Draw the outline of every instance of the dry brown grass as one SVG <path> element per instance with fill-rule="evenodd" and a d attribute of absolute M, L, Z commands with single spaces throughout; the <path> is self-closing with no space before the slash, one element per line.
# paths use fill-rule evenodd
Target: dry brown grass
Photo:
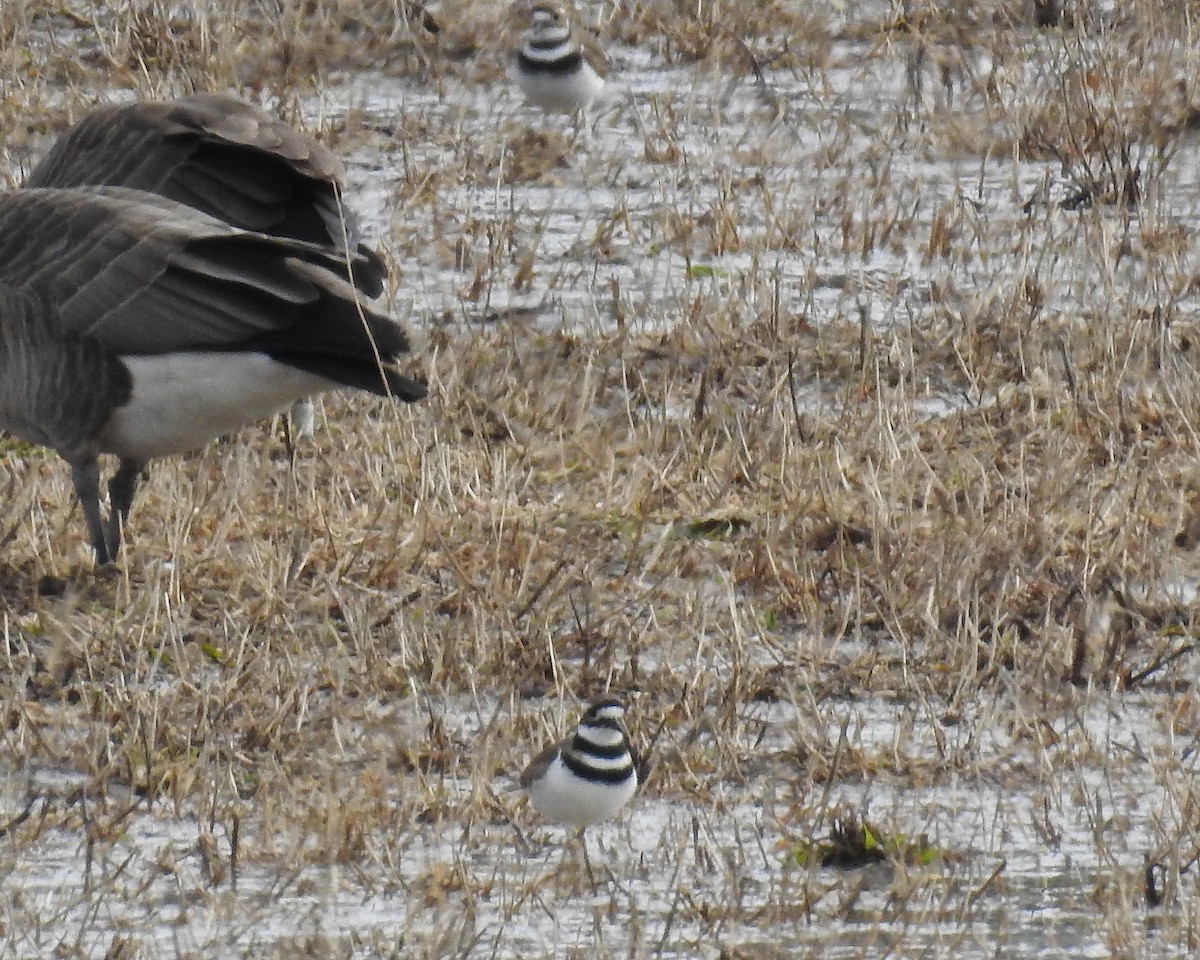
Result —
<path fill-rule="evenodd" d="M 0 825 L 25 805 L 22 783 L 41 770 L 68 774 L 72 787 L 29 789 L 29 816 L 0 835 L 14 858 L 56 830 L 112 863 L 134 818 L 151 814 L 194 824 L 210 908 L 238 871 L 278 874 L 281 888 L 312 882 L 304 867 L 340 865 L 369 896 L 399 890 L 430 915 L 454 918 L 407 934 L 415 953 L 467 954 L 480 934 L 473 913 L 553 910 L 557 893 L 524 873 L 522 881 L 481 871 L 472 859 L 533 826 L 529 813 L 497 785 L 584 699 L 608 689 L 627 695 L 657 763 L 644 797 L 695 812 L 662 855 L 672 925 L 718 941 L 729 923 L 797 929 L 815 914 L 854 925 L 861 888 L 818 880 L 814 869 L 781 872 L 770 911 L 739 886 L 737 859 L 765 855 L 722 848 L 713 829 L 742 790 L 764 793 L 784 863 L 793 841 L 821 835 L 845 812 L 828 792 L 839 783 L 1004 783 L 1046 799 L 1048 839 L 1065 814 L 1054 799 L 1074 767 L 1126 768 L 1076 720 L 1111 691 L 1143 699 L 1181 745 L 1200 735 L 1195 684 L 1200 381 L 1194 201 L 1171 198 L 1168 164 L 1125 153 L 1123 144 L 1169 159 L 1197 109 L 1194 7 L 1148 0 L 1129 6 L 1114 36 L 1135 38 L 1136 57 L 1122 62 L 1095 34 L 1037 32 L 1018 4 L 972 4 L 943 18 L 940 5 L 866 11 L 851 21 L 801 3 L 599 3 L 588 19 L 609 40 L 642 45 L 671 70 L 694 70 L 718 92 L 697 106 L 682 92 L 657 94 L 641 113 L 633 157 L 499 120 L 489 140 L 437 113 L 371 116 L 354 105 L 318 132 L 343 150 L 373 157 L 391 204 L 389 233 L 380 239 L 398 269 L 398 313 L 415 282 L 453 278 L 438 315 L 410 321 L 424 330 L 432 397 L 413 409 L 329 398 L 316 439 L 290 456 L 278 424 L 156 465 L 134 508 L 131 548 L 115 573 L 93 576 L 62 464 L 22 445 L 4 446 L 0 532 Z M 270 97 L 293 117 L 299 102 L 360 70 L 378 70 L 421 87 L 472 90 L 500 81 L 504 63 L 486 41 L 513 29 L 501 3 L 446 4 L 437 34 L 405 15 L 406 3 L 230 4 L 188 16 L 154 2 L 110 14 L 103 5 L 7 3 L 0 7 L 0 155 L 12 184 L 53 133 L 111 89 L 149 95 L 227 88 Z M 1145 857 L 1172 865 L 1174 912 L 1162 919 L 1177 944 L 1195 934 L 1196 873 L 1179 862 L 1196 848 L 1199 823 L 1188 751 L 1163 741 L 1143 772 L 1175 799 L 1148 829 Z M 723 69 L 752 89 L 755 66 L 801 80 L 808 96 L 761 103 L 733 157 L 698 152 L 688 129 L 726 113 Z M 971 915 L 999 884 L 988 867 L 975 887 L 893 864 L 892 895 L 933 926 Z M 828 724 L 845 703 L 901 704 L 928 752 L 882 748 Z M 1115 956 L 1140 921 L 1139 877 L 1115 868 L 1091 895 Z M 548 215 L 557 188 L 612 190 L 562 256 L 549 253 Z M 1066 166 L 1065 187 L 1033 190 L 1012 174 L 1011 203 L 986 204 L 972 183 L 995 177 L 1018 146 L 1046 158 L 1046 183 Z M 425 825 L 461 825 L 463 847 L 408 881 L 399 870 Z M 844 78 L 900 77 L 905 95 L 868 118 L 835 99 Z M 557 329 L 530 320 L 601 268 L 593 321 Z M 640 259 L 665 263 L 667 293 L 642 290 L 620 271 Z M 269 936 L 271 955 L 335 953 L 340 941 Z M 724 899 L 689 893 L 689 870 L 727 883 Z M 792 723 L 763 748 L 765 710 L 787 706 Z M 649 956 L 635 911 L 623 950 Z M 1074 187 L 1096 205 L 1069 215 L 1057 209 Z M 729 956 L 771 956 L 770 940 L 730 948 Z M 1121 193 L 1123 164 L 1141 163 L 1136 193 Z M 959 188 L 943 190 L 946 170 L 968 168 Z M 502 202 L 488 209 L 475 201 L 492 184 Z M 387 953 L 376 931 L 358 951 Z M 28 915 L 8 901 L 0 925 Z"/>

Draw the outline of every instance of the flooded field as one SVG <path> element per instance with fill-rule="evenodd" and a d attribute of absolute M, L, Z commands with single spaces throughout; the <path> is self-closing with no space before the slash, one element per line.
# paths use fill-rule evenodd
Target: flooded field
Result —
<path fill-rule="evenodd" d="M 326 399 L 315 439 L 293 451 L 277 424 L 156 465 L 134 512 L 131 548 L 115 574 L 92 573 L 64 464 L 19 448 L 1 451 L 0 957 L 293 957 L 1050 958 L 1186 956 L 1200 943 L 1200 703 L 1195 682 L 1200 487 L 1199 28 L 1176 4 L 1070 5 L 1075 17 L 1038 29 L 1022 4 L 760 5 L 581 4 L 615 65 L 603 102 L 579 125 L 523 105 L 497 50 L 446 53 L 475 10 L 482 38 L 515 42 L 502 6 L 460 4 L 416 70 L 365 50 L 290 51 L 315 72 L 281 97 L 288 60 L 259 87 L 217 72 L 219 25 L 147 7 L 195 58 L 164 70 L 119 54 L 142 23 L 28 5 L 5 14 L 8 115 L 40 111 L 55 121 L 6 123 L 0 169 L 14 184 L 88 102 L 227 88 L 282 111 L 346 159 L 346 200 L 392 267 L 393 309 L 421 339 L 432 398 L 400 413 L 357 399 Z M 618 819 L 587 831 L 594 888 L 565 829 L 544 823 L 512 787 L 525 762 L 604 690 L 624 696 L 652 777 Z M 91 64 L 98 47 L 117 69 L 54 79 L 63 56 Z M 362 4 L 335 4 L 347 45 Z M 837 848 L 843 830 L 872 838 L 858 850 Z"/>
<path fill-rule="evenodd" d="M 517 804 L 502 776 L 487 783 L 447 774 L 418 787 L 441 812 L 436 822 L 399 823 L 365 838 L 352 861 L 315 863 L 313 837 L 259 834 L 248 815 L 238 863 L 233 862 L 229 823 L 213 824 L 202 812 L 152 809 L 117 791 L 91 813 L 79 802 L 79 819 L 88 825 L 119 817 L 120 831 L 97 838 L 79 827 L 47 829 L 5 868 L 5 923 L 13 955 L 104 954 L 116 942 L 135 943 L 140 955 L 430 955 L 547 956 L 566 954 L 692 956 L 916 955 L 1094 957 L 1171 954 L 1197 927 L 1194 896 L 1183 897 L 1183 914 L 1165 925 L 1145 906 L 1146 851 L 1172 857 L 1194 802 L 1194 769 L 1179 770 L 1170 732 L 1144 701 L 1067 697 L 1035 745 L 1011 721 L 1004 730 L 981 726 L 982 717 L 1016 713 L 1014 700 L 984 705 L 951 725 L 924 705 L 827 703 L 749 707 L 739 717 L 746 737 L 725 747 L 738 755 L 743 778 L 730 782 L 694 770 L 690 789 L 640 798 L 623 821 L 591 832 L 592 858 L 605 878 L 594 891 L 560 832 L 503 822 Z M 829 811 L 861 811 L 931 851 L 924 863 L 880 863 L 852 870 L 821 869 L 796 857 Z M 923 770 L 920 782 L 887 774 L 811 784 L 800 758 L 815 740 L 885 769 L 900 759 Z M 373 779 L 379 802 L 401 804 L 409 784 L 366 759 L 365 731 L 345 731 L 347 766 Z M 66 805 L 86 784 L 62 772 L 39 771 L 25 785 L 48 798 L 34 816 Z M 487 720 L 461 704 L 447 706 L 446 723 L 468 743 L 481 736 Z M 479 789 L 495 791 L 492 817 L 464 816 Z M 382 726 L 395 711 L 380 707 Z"/>

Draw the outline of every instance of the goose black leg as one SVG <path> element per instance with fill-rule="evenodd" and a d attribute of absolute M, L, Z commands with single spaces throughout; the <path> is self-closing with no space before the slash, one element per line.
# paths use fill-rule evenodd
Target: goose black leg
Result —
<path fill-rule="evenodd" d="M 95 459 L 71 463 L 72 477 L 76 493 L 81 505 L 92 545 L 96 553 L 97 566 L 107 565 L 113 558 L 110 553 L 104 525 L 101 515 L 99 497 L 99 466 Z"/>
<path fill-rule="evenodd" d="M 120 549 L 124 529 L 126 525 L 143 466 L 139 460 L 120 459 L 118 470 L 109 481 L 108 486 L 111 510 L 107 542 L 111 559 L 115 559 Z"/>

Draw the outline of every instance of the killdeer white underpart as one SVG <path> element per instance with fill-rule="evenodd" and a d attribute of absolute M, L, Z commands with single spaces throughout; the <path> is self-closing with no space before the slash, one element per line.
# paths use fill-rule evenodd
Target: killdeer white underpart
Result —
<path fill-rule="evenodd" d="M 567 738 L 544 749 L 521 774 L 520 783 L 538 812 L 548 819 L 578 829 L 582 844 L 584 829 L 612 817 L 631 799 L 639 784 L 637 768 L 624 727 L 624 706 L 617 699 L 605 698 L 589 707 L 577 726 Z M 584 843 L 584 856 L 589 876 L 591 869 Z"/>

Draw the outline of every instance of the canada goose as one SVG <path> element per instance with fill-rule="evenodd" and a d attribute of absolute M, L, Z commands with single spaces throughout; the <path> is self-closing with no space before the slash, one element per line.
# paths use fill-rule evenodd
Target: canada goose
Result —
<path fill-rule="evenodd" d="M 355 263 L 355 283 L 368 297 L 380 296 L 387 271 L 377 254 L 359 241 L 357 223 L 352 212 L 340 203 L 345 174 L 342 163 L 331 150 L 267 112 L 231 95 L 198 94 L 169 101 L 138 101 L 95 108 L 61 136 L 26 180 L 27 187 L 125 186 L 176 200 L 243 229 L 325 245 L 344 254 L 351 249 L 357 256 L 345 258 L 348 267 Z M 305 397 L 292 406 L 291 417 L 296 436 L 312 435 L 313 406 Z"/>
<path fill-rule="evenodd" d="M 381 291 L 385 270 L 377 255 L 358 241 L 358 227 L 352 213 L 340 204 L 345 168 L 331 150 L 272 115 L 231 95 L 198 94 L 171 101 L 139 101 L 95 108 L 61 136 L 24 182 L 26 187 L 120 186 L 142 190 L 175 200 L 243 229 L 355 251 L 371 274 L 356 279 L 363 291 L 373 297 Z"/>
<path fill-rule="evenodd" d="M 115 558 L 143 463 L 154 457 L 191 450 L 220 435 L 270 415 L 309 394 L 347 386 L 412 402 L 426 395 L 425 385 L 401 374 L 393 364 L 410 349 L 403 330 L 358 288 L 360 272 L 347 273 L 346 260 L 366 270 L 365 256 L 338 252 L 327 245 L 245 231 L 174 200 L 123 187 L 24 188 L 0 194 L 0 428 L 56 450 L 69 464 L 99 565 Z M 120 466 L 109 484 L 110 517 L 105 525 L 100 510 L 98 454 L 118 456 Z"/>

